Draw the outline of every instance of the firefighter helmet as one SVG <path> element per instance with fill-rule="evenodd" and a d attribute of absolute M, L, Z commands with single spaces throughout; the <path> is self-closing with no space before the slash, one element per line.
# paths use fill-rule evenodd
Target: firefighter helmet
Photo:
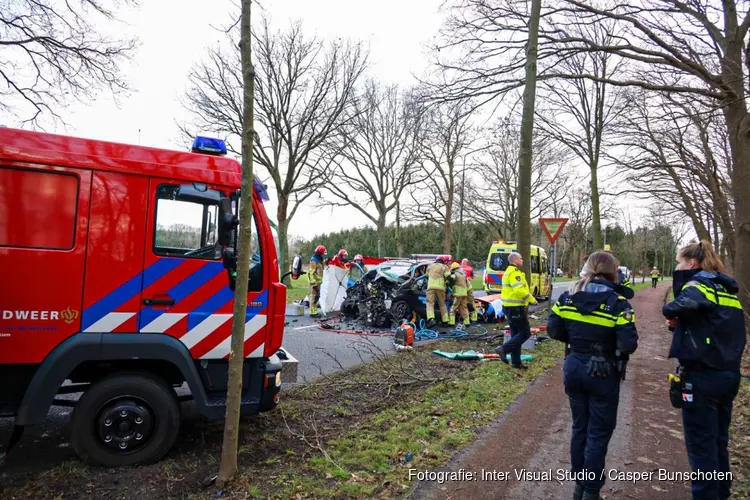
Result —
<path fill-rule="evenodd" d="M 323 255 L 326 254 L 326 249 L 323 245 L 319 245 L 315 250 L 315 254 Z"/>
<path fill-rule="evenodd" d="M 358 263 L 363 261 L 363 256 L 360 254 L 356 254 L 354 258 L 354 262 L 358 262 Z"/>
<path fill-rule="evenodd" d="M 451 269 L 452 271 L 458 269 L 460 267 L 458 263 L 457 262 L 453 262 L 451 265 Z"/>

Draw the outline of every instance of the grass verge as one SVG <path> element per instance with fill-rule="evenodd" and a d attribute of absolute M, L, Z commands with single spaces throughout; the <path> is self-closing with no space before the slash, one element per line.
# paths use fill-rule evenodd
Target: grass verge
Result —
<path fill-rule="evenodd" d="M 309 281 L 307 275 L 303 274 L 296 280 L 291 280 L 291 287 L 287 289 L 287 303 L 291 303 L 303 300 L 308 293 L 309 289 Z"/>
<path fill-rule="evenodd" d="M 396 497 L 408 493 L 411 487 L 407 471 L 411 467 L 423 470 L 444 466 L 453 454 L 472 441 L 480 430 L 504 411 L 520 395 L 524 393 L 531 382 L 561 357 L 563 345 L 553 341 L 538 344 L 528 371 L 519 372 L 499 362 L 454 361 L 433 355 L 432 350 L 456 351 L 469 348 L 490 353 L 502 339 L 449 340 L 421 346 L 411 352 L 387 356 L 364 339 L 358 348 L 372 353 L 376 361 L 284 391 L 279 409 L 243 421 L 239 454 L 240 474 L 232 486 L 219 493 L 215 486 L 201 487 L 201 481 L 217 472 L 222 432 L 221 424 L 187 423 L 178 445 L 164 461 L 154 465 L 108 471 L 86 466 L 73 457 L 45 470 L 8 473 L 0 484 L 1 498 L 217 498 L 331 498 Z"/>

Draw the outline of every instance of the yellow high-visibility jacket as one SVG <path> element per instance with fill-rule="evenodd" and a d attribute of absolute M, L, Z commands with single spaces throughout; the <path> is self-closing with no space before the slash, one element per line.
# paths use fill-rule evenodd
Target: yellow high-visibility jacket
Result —
<path fill-rule="evenodd" d="M 310 285 L 318 285 L 322 284 L 323 278 L 324 265 L 322 261 L 314 258 L 310 259 L 310 263 L 307 274 Z"/>
<path fill-rule="evenodd" d="M 428 290 L 446 290 L 446 285 L 445 280 L 450 274 L 450 269 L 442 263 L 436 262 L 431 264 L 427 268 L 426 273 L 428 277 Z"/>
<path fill-rule="evenodd" d="M 469 282 L 466 276 L 462 271 L 457 270 L 452 273 L 455 281 L 452 287 L 452 293 L 454 297 L 468 297 Z"/>
<path fill-rule="evenodd" d="M 503 274 L 502 283 L 502 292 L 501 297 L 504 308 L 511 307 L 525 307 L 531 304 L 538 303 L 529 290 L 524 272 L 513 265 L 509 265 Z"/>

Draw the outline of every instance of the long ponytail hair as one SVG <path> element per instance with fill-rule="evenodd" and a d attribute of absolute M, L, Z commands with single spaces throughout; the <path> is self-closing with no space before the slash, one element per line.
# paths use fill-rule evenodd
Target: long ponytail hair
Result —
<path fill-rule="evenodd" d="M 705 271 L 722 273 L 725 272 L 725 267 L 718 254 L 714 251 L 710 242 L 702 239 L 699 243 L 695 243 L 685 246 L 678 252 L 678 256 L 685 260 L 695 259 L 701 269 Z"/>
<path fill-rule="evenodd" d="M 613 283 L 617 283 L 619 262 L 611 253 L 604 251 L 597 251 L 590 255 L 583 267 L 581 274 L 581 279 L 576 282 L 573 288 L 573 292 L 584 291 L 587 285 L 595 278 L 602 278 Z"/>

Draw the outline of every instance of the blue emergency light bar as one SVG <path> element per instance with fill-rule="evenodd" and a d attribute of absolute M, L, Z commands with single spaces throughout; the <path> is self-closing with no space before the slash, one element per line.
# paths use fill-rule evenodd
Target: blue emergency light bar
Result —
<path fill-rule="evenodd" d="M 223 156 L 227 154 L 227 150 L 225 142 L 221 139 L 199 136 L 197 136 L 194 141 L 192 147 L 192 152 L 206 154 Z"/>
<path fill-rule="evenodd" d="M 253 187 L 260 197 L 262 201 L 269 201 L 270 199 L 265 185 L 261 183 L 259 179 L 255 176 L 253 184 Z"/>

